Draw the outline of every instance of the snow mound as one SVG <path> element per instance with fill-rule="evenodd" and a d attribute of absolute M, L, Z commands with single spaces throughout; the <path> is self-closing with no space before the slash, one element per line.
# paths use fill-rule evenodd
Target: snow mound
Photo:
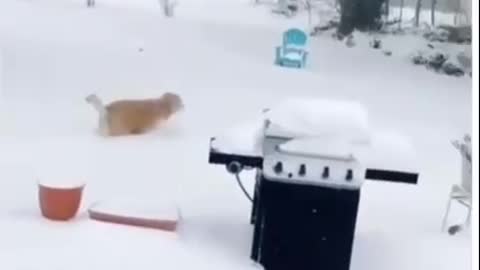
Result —
<path fill-rule="evenodd" d="M 87 184 L 87 182 L 83 175 L 75 172 L 75 167 L 66 165 L 68 166 L 59 169 L 55 166 L 50 168 L 37 168 L 33 170 L 37 173 L 36 174 L 38 184 L 45 187 L 61 189 L 67 189 L 83 187 Z"/>

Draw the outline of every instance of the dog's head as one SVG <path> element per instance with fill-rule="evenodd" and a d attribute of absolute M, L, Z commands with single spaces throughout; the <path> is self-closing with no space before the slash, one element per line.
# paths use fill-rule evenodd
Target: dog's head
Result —
<path fill-rule="evenodd" d="M 161 98 L 169 107 L 172 112 L 177 112 L 185 109 L 185 106 L 181 97 L 177 94 L 169 92 L 168 92 L 164 94 L 163 94 Z"/>
<path fill-rule="evenodd" d="M 98 103 L 99 99 L 100 100 L 98 96 L 95 94 L 92 94 L 88 95 L 85 99 L 86 102 L 91 104 Z"/>

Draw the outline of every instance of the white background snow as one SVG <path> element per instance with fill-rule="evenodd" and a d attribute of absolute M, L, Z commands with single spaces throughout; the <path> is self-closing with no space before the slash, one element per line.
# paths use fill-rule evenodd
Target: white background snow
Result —
<path fill-rule="evenodd" d="M 367 181 L 363 188 L 351 270 L 470 269 L 471 233 L 467 232 L 453 237 L 439 231 L 450 185 L 460 181 L 460 157 L 449 142 L 471 131 L 471 79 L 437 75 L 421 67 L 413 67 L 408 60 L 409 48 L 425 45 L 416 37 L 392 37 L 384 42 L 395 54 L 389 58 L 365 45 L 348 48 L 326 36 L 310 39 L 309 67 L 305 70 L 289 70 L 273 66 L 274 46 L 279 45 L 282 31 L 291 26 L 308 27 L 305 16 L 288 20 L 272 15 L 267 7 L 254 5 L 247 0 L 187 0 L 179 2 L 174 18 L 165 20 L 156 0 L 129 1 L 97 0 L 97 8 L 87 10 L 82 0 L 0 0 L 0 67 L 2 80 L 0 110 L 0 269 L 10 270 L 79 269 L 254 269 L 249 257 L 252 229 L 249 222 L 250 205 L 224 168 L 207 164 L 209 137 L 236 123 L 255 117 L 264 108 L 288 96 L 324 97 L 360 101 L 368 108 L 372 125 L 394 130 L 411 137 L 418 153 L 421 171 L 420 184 L 414 186 Z M 104 139 L 95 135 L 96 113 L 84 100 L 85 95 L 95 92 L 107 100 L 157 96 L 166 91 L 179 92 L 185 99 L 186 111 L 165 129 L 140 137 Z M 180 205 L 184 221 L 177 235 L 155 231 L 104 224 L 88 220 L 84 211 L 92 202 L 110 199 L 174 200 Z M 86 181 L 85 197 L 78 218 L 70 223 L 51 223 L 39 217 L 36 180 L 59 175 Z M 456 206 L 451 222 L 462 220 L 464 210 Z M 254 180 L 247 175 L 245 182 L 251 186 Z"/>

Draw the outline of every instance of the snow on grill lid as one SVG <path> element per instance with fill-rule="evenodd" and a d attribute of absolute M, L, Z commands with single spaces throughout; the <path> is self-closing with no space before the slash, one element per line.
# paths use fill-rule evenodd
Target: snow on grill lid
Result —
<path fill-rule="evenodd" d="M 418 162 L 416 158 L 416 153 L 413 145 L 409 138 L 393 131 L 380 130 L 374 132 L 370 143 L 352 143 L 339 138 L 331 139 L 323 137 L 317 137 L 294 139 L 287 142 L 279 146 L 280 150 L 292 153 L 321 156 L 340 159 L 347 159 L 352 156 L 356 161 L 363 163 L 369 168 L 390 171 L 395 171 L 414 172 L 418 171 Z"/>
<path fill-rule="evenodd" d="M 236 125 L 226 130 L 215 139 L 212 143 L 214 150 L 225 153 L 251 155 L 257 156 L 262 154 L 261 144 L 264 135 L 271 136 L 279 136 L 291 138 L 320 136 L 340 138 L 350 142 L 370 142 L 370 134 L 367 111 L 361 104 L 353 102 L 319 99 L 295 98 L 286 100 L 267 112 L 257 119 L 241 124 Z M 264 134 L 264 119 L 270 120 L 270 124 Z"/>
<path fill-rule="evenodd" d="M 275 128 L 275 131 L 271 130 L 272 134 L 280 131 L 291 134 L 295 137 L 308 136 L 340 136 L 352 138 L 354 140 L 369 141 L 370 135 L 367 110 L 361 104 L 356 102 L 323 99 L 301 98 L 293 98 L 285 100 L 267 112 L 265 116 Z"/>
<path fill-rule="evenodd" d="M 327 159 L 331 159 L 352 160 L 355 158 L 354 148 L 348 141 L 331 138 L 319 137 L 312 137 L 306 138 L 294 139 L 280 145 L 279 148 L 282 151 L 293 154 L 309 155 L 316 156 L 321 156 Z"/>

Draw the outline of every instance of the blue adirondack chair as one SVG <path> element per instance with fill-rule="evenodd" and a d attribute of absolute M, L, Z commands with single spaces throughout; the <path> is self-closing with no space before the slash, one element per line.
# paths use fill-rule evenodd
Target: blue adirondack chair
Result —
<path fill-rule="evenodd" d="M 275 64 L 282 66 L 291 67 L 301 68 L 305 67 L 308 53 L 306 49 L 307 37 L 304 31 L 300 30 L 301 29 L 292 28 L 283 33 L 283 45 L 276 47 L 276 55 Z"/>

